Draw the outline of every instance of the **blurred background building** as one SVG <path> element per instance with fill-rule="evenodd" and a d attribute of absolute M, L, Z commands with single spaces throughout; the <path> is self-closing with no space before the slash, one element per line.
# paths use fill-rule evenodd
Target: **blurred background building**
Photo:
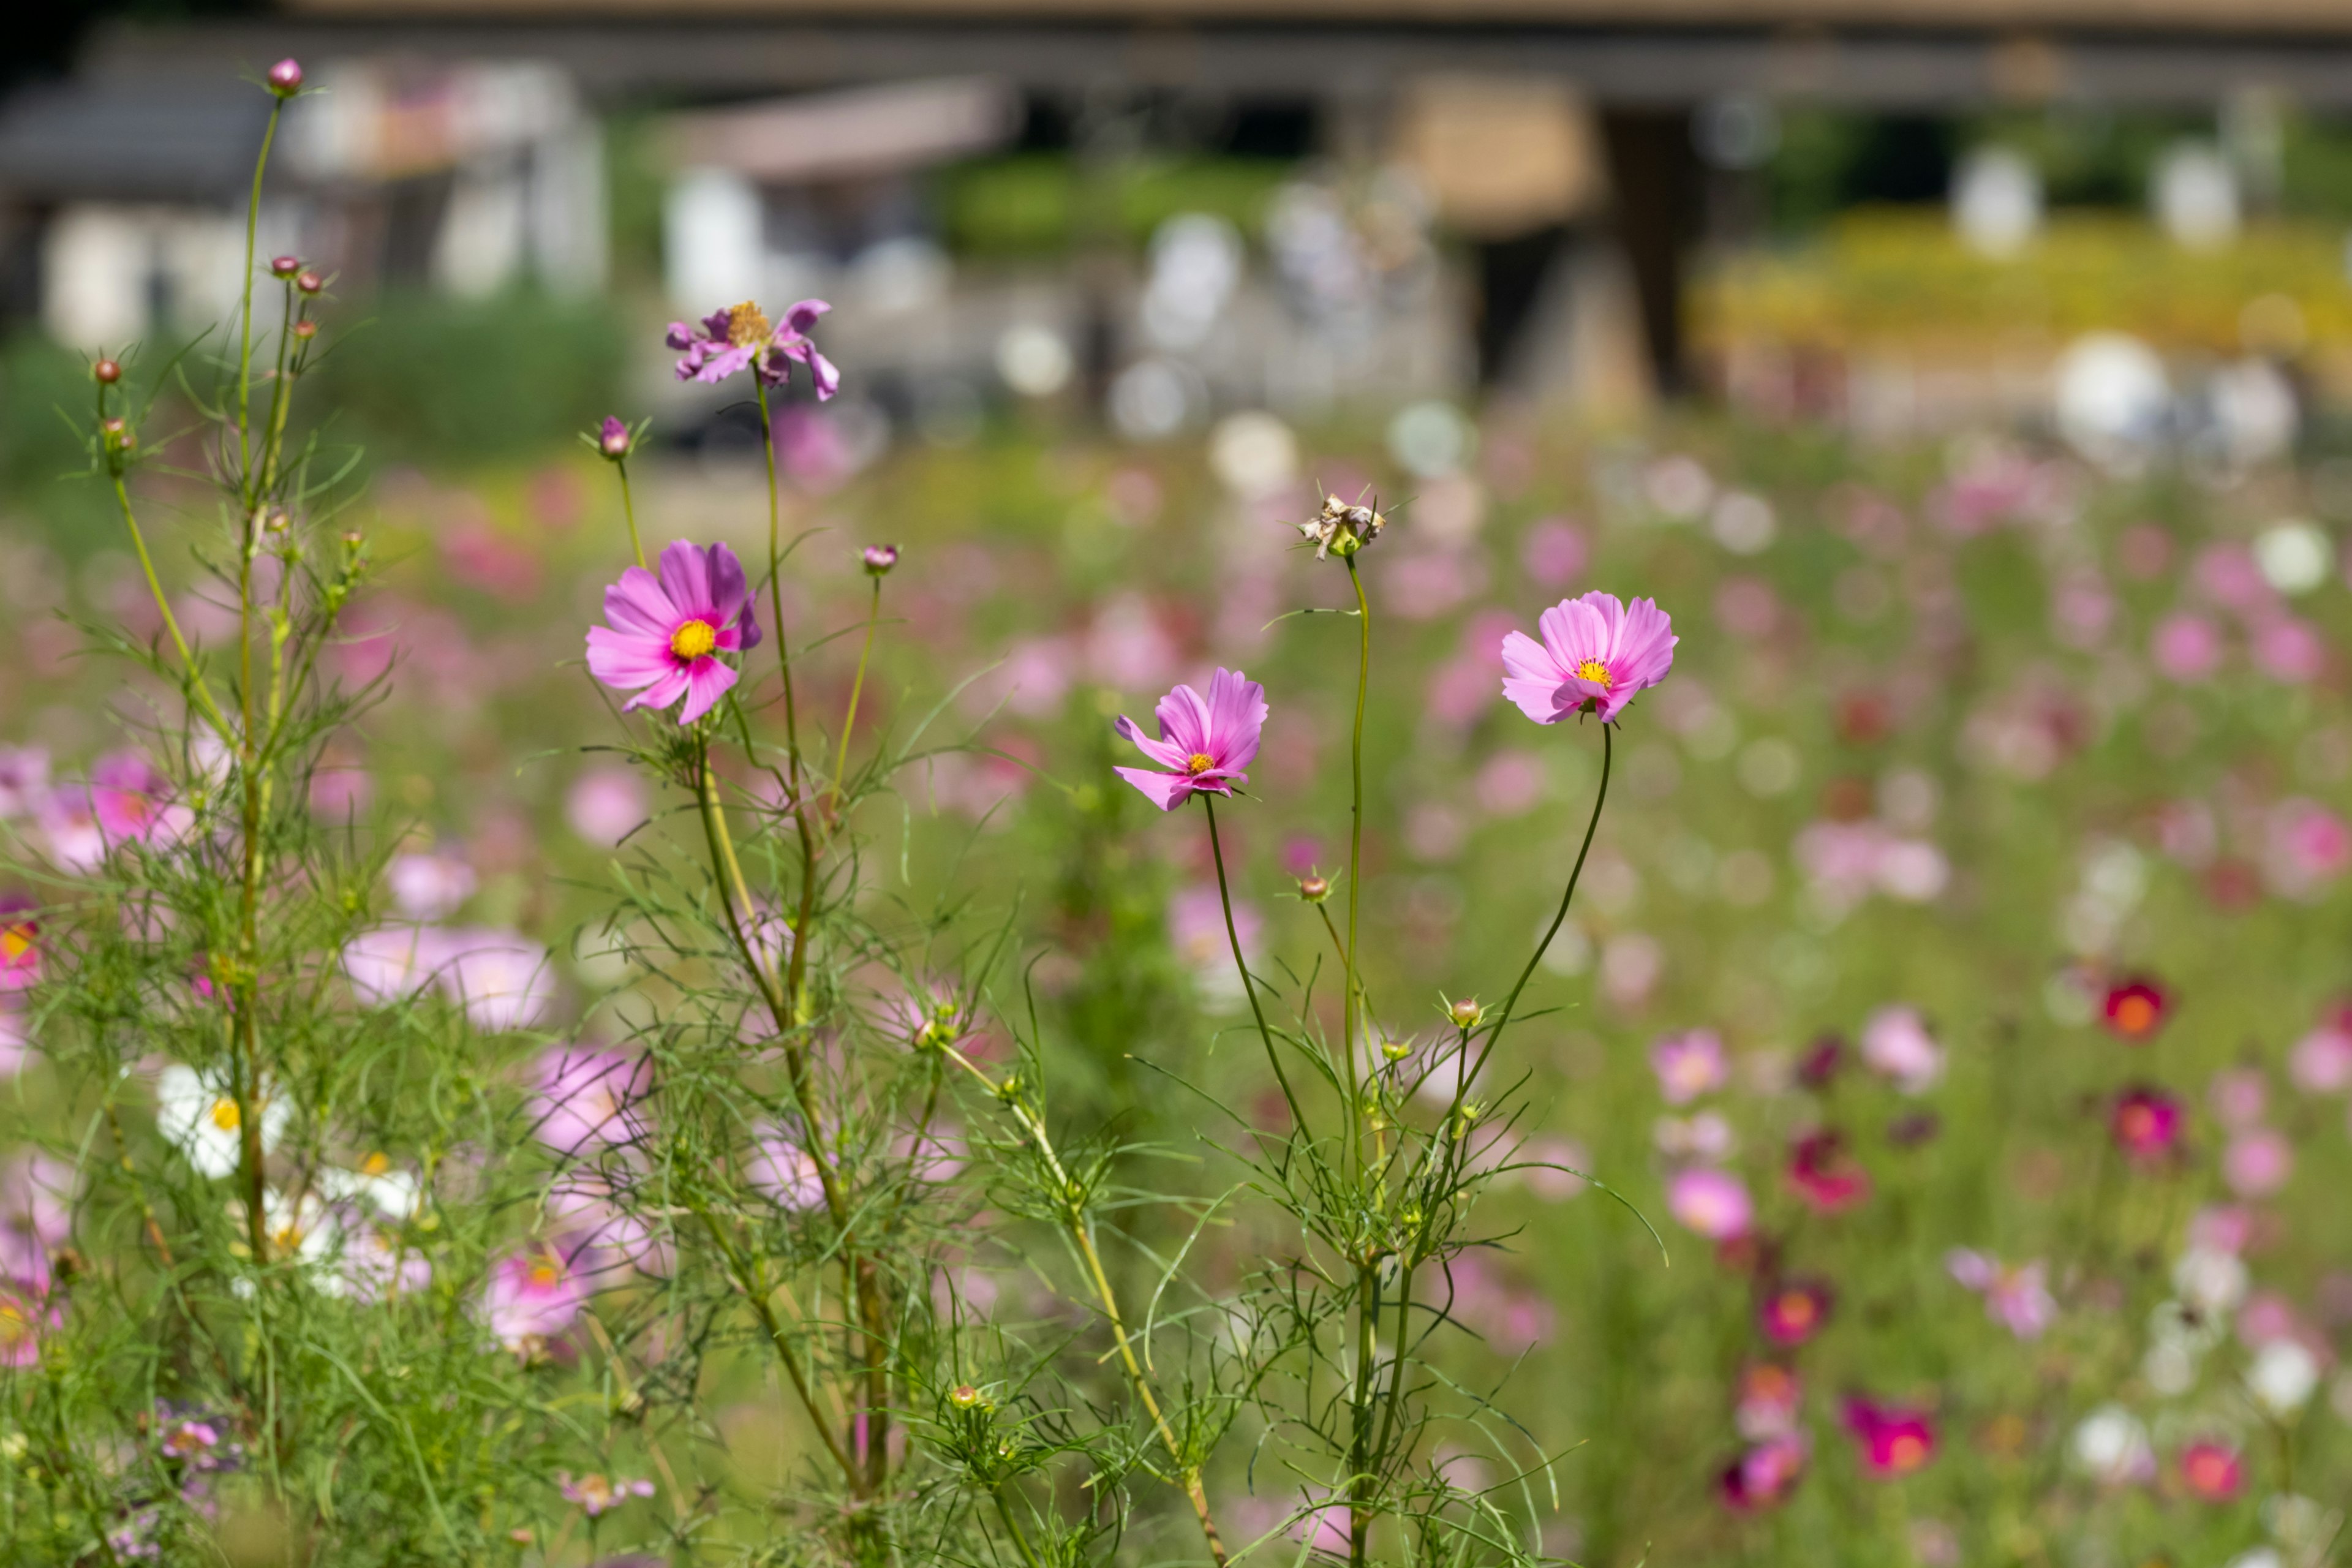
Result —
<path fill-rule="evenodd" d="M 2116 449 L 2187 433 L 2231 449 L 2292 441 L 2352 378 L 2352 6 L 2315 0 L 866 0 L 854 6 L 791 0 L 296 0 L 163 22 L 102 18 L 32 39 L 0 104 L 0 312 L 82 351 L 213 321 L 236 286 L 247 160 L 268 100 L 240 79 L 293 53 L 318 89 L 289 112 L 263 210 L 264 242 L 333 271 L 342 301 L 515 302 L 510 320 L 564 299 L 617 298 L 635 328 L 746 298 L 834 300 L 833 342 L 860 370 L 860 401 L 828 437 L 854 450 L 902 429 L 953 440 L 1007 406 L 1055 405 L 1149 440 L 1245 407 L 1306 419 L 1483 393 L 1607 416 L 1685 393 L 1893 434 L 1992 416 L 2038 419 Z M 720 430 L 719 411 L 673 389 L 672 425 Z"/>

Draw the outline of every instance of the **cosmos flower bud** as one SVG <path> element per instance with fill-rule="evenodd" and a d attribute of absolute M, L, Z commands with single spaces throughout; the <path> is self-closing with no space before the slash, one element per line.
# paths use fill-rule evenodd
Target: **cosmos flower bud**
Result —
<path fill-rule="evenodd" d="M 995 1097 L 1002 1102 L 1010 1104 L 1019 1100 L 1024 1089 L 1023 1079 L 1017 1075 L 1009 1075 L 994 1087 Z"/>
<path fill-rule="evenodd" d="M 291 279 L 303 270 L 300 258 L 291 255 L 281 255 L 270 259 L 269 268 L 272 274 L 280 279 Z"/>
<path fill-rule="evenodd" d="M 92 373 L 96 380 L 102 384 L 114 384 L 121 379 L 121 368 L 118 362 L 110 358 L 101 358 L 94 364 Z"/>
<path fill-rule="evenodd" d="M 318 330 L 317 322 L 307 318 L 295 323 L 293 332 L 297 339 L 305 342 L 312 341 L 316 336 Z"/>
<path fill-rule="evenodd" d="M 1329 896 L 1331 886 L 1328 879 L 1319 875 L 1311 874 L 1298 879 L 1297 890 L 1302 900 L 1310 903 L 1320 904 Z"/>
<path fill-rule="evenodd" d="M 1465 1030 L 1476 1027 L 1484 1019 L 1484 1010 L 1475 998 L 1464 998 L 1452 1003 L 1448 1016 L 1456 1026 Z"/>
<path fill-rule="evenodd" d="M 866 574 L 877 578 L 887 574 L 897 564 L 899 552 L 897 545 L 868 545 L 862 551 L 862 564 Z"/>
<path fill-rule="evenodd" d="M 947 1396 L 949 1404 L 960 1410 L 980 1410 L 987 1408 L 989 1404 L 984 1394 L 974 1386 L 967 1384 L 958 1386 L 950 1391 Z"/>
<path fill-rule="evenodd" d="M 280 100 L 290 99 L 299 91 L 304 79 L 302 68 L 297 60 L 289 57 L 280 60 L 268 68 L 267 75 L 267 83 L 270 91 Z"/>
<path fill-rule="evenodd" d="M 101 441 L 105 450 L 110 453 L 128 453 L 135 448 L 136 435 L 130 431 L 124 419 L 121 417 L 110 417 L 100 422 Z"/>
<path fill-rule="evenodd" d="M 1380 1048 L 1384 1058 L 1391 1062 L 1400 1062 L 1410 1055 L 1412 1047 L 1409 1041 L 1389 1040 L 1382 1043 Z"/>
<path fill-rule="evenodd" d="M 321 292 L 325 286 L 325 279 L 321 274 L 313 269 L 304 269 L 295 279 L 297 289 L 305 296 L 315 296 Z"/>
<path fill-rule="evenodd" d="M 615 416 L 607 416 L 602 423 L 597 438 L 598 450 L 606 459 L 617 462 L 630 457 L 634 444 L 634 437 L 626 425 Z"/>
<path fill-rule="evenodd" d="M 290 528 L 290 517 L 283 508 L 271 507 L 265 514 L 263 523 L 264 529 L 272 533 L 286 533 Z"/>

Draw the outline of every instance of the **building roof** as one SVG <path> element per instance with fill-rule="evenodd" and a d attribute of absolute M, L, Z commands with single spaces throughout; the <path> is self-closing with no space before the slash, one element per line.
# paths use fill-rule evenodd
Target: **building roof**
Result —
<path fill-rule="evenodd" d="M 60 201 L 101 195 L 110 200 L 225 201 L 241 190 L 252 174 L 254 152 L 268 113 L 268 95 L 232 77 L 139 73 L 34 87 L 16 93 L 0 105 L 0 190 L 19 200 Z"/>

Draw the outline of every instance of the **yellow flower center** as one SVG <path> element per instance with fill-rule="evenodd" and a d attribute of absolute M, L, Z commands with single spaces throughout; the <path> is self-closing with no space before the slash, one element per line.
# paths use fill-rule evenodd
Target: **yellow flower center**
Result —
<path fill-rule="evenodd" d="M 747 300 L 732 307 L 727 312 L 729 342 L 735 347 L 755 346 L 768 341 L 772 336 L 772 326 L 755 302 Z"/>
<path fill-rule="evenodd" d="M 361 1168 L 362 1173 L 372 1177 L 383 1175 L 391 1166 L 387 1156 L 379 1152 L 371 1153 L 362 1162 Z"/>
<path fill-rule="evenodd" d="M 1599 661 L 1589 659 L 1580 663 L 1577 668 L 1575 673 L 1578 679 L 1596 683 L 1607 689 L 1614 683 L 1608 668 Z"/>
<path fill-rule="evenodd" d="M 674 655 L 688 661 L 709 656 L 716 647 L 716 631 L 708 622 L 697 619 L 686 622 L 675 630 L 670 640 L 670 648 Z"/>
<path fill-rule="evenodd" d="M 34 932 L 26 924 L 13 924 L 0 929 L 0 958 L 13 963 L 20 961 L 34 948 Z"/>
<path fill-rule="evenodd" d="M 1188 774 L 1198 775 L 1212 769 L 1214 765 L 1213 759 L 1207 754 L 1196 752 L 1191 755 L 1186 763 Z"/>
<path fill-rule="evenodd" d="M 32 1337 L 30 1318 L 21 1302 L 12 1297 L 0 1296 L 0 1345 L 19 1345 Z"/>
<path fill-rule="evenodd" d="M 232 1098 L 223 1097 L 215 1100 L 209 1111 L 210 1120 L 222 1131 L 236 1131 L 240 1126 L 240 1113 L 237 1102 Z"/>
<path fill-rule="evenodd" d="M 541 1261 L 533 1267 L 530 1275 L 530 1282 L 535 1289 L 552 1289 L 558 1282 L 561 1277 L 560 1269 L 551 1261 Z"/>
<path fill-rule="evenodd" d="M 2143 995 L 2133 994 L 2121 999 L 2115 1008 L 2114 1020 L 2118 1028 L 2126 1034 L 2138 1034 L 2146 1031 L 2155 1024 L 2157 1009 L 2154 1003 Z"/>

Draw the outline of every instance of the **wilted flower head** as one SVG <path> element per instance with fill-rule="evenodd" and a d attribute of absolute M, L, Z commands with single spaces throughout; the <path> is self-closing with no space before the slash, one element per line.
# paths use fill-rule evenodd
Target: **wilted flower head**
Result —
<path fill-rule="evenodd" d="M 2117 1147 L 2129 1158 L 2141 1163 L 2153 1163 L 2168 1155 L 2182 1132 L 2183 1112 L 2179 1100 L 2162 1089 L 2146 1086 L 2128 1089 L 2117 1096 L 2111 1113 L 2110 1129 Z"/>
<path fill-rule="evenodd" d="M 2118 1037 L 2136 1045 L 2154 1037 L 2168 1018 L 2172 1003 L 2168 994 L 2153 981 L 2140 976 L 2110 987 L 2103 1002 L 2103 1020 L 2105 1027 Z"/>
<path fill-rule="evenodd" d="M 772 387 L 787 384 L 793 363 L 805 366 L 819 400 L 830 399 L 839 388 L 839 374 L 807 335 L 819 318 L 832 308 L 824 300 L 803 300 L 787 308 L 782 321 L 772 325 L 756 303 L 748 300 L 713 313 L 692 328 L 680 321 L 670 324 L 666 340 L 670 348 L 684 352 L 677 365 L 677 379 L 716 384 L 748 367 L 762 384 Z"/>
<path fill-rule="evenodd" d="M 1865 1470 L 1875 1478 L 1887 1479 L 1910 1474 L 1923 1468 L 1934 1456 L 1937 1437 L 1931 1416 L 1925 1410 L 1880 1405 L 1862 1397 L 1848 1400 L 1844 1412 L 1844 1423 L 1855 1439 Z"/>
<path fill-rule="evenodd" d="M 740 561 L 724 542 L 702 548 L 679 540 L 662 552 L 659 577 L 641 567 L 628 567 L 604 595 L 606 626 L 587 631 L 587 659 L 592 675 L 608 687 L 638 692 L 624 707 L 666 709 L 684 698 L 678 723 L 688 725 L 704 716 L 738 680 L 738 671 L 719 656 L 757 647 L 761 634 Z"/>
<path fill-rule="evenodd" d="M 1326 496 L 1315 517 L 1297 525 L 1304 538 L 1315 543 L 1317 559 L 1322 560 L 1334 552 L 1345 559 L 1377 540 L 1385 528 L 1386 518 L 1372 506 L 1347 503 L 1335 494 Z"/>
<path fill-rule="evenodd" d="M 1947 1269 L 1958 1282 L 1984 1297 L 1988 1316 L 2007 1327 L 2019 1340 L 2033 1340 L 2044 1332 L 2056 1317 L 2057 1306 L 2046 1285 L 2046 1265 L 2039 1260 L 2011 1268 L 1989 1256 L 1966 1248 L 1954 1248 L 1946 1255 Z"/>
<path fill-rule="evenodd" d="M 1551 725 L 1572 714 L 1594 712 L 1605 722 L 1614 721 L 1633 695 L 1662 681 L 1670 669 L 1678 637 L 1672 633 L 1671 620 L 1652 599 L 1636 599 L 1628 606 L 1606 592 L 1595 591 L 1545 610 L 1538 620 L 1541 642 L 1515 630 L 1502 638 L 1503 695 L 1536 722 Z"/>
<path fill-rule="evenodd" d="M 1669 1104 L 1680 1105 L 1724 1087 L 1729 1079 L 1728 1063 L 1721 1039 L 1714 1030 L 1702 1028 L 1660 1037 L 1650 1048 L 1650 1062 L 1663 1095 Z"/>
<path fill-rule="evenodd" d="M 1881 1008 L 1867 1021 L 1861 1037 L 1860 1056 L 1866 1066 L 1891 1080 L 1898 1089 L 1908 1094 L 1923 1093 L 1940 1080 L 1944 1068 L 1944 1055 L 1916 1010 L 1904 1005 Z"/>
<path fill-rule="evenodd" d="M 558 1471 L 557 1476 L 561 1496 L 580 1507 L 593 1519 L 633 1498 L 650 1498 L 655 1492 L 653 1482 L 645 1479 L 608 1479 L 600 1473 L 591 1473 L 574 1480 L 567 1471 Z"/>
<path fill-rule="evenodd" d="M 1818 1333 L 1829 1319 L 1834 1298 L 1828 1285 L 1822 1280 L 1799 1279 L 1778 1282 L 1763 1295 L 1759 1307 L 1759 1326 L 1769 1341 L 1786 1349 L 1803 1343 Z"/>
<path fill-rule="evenodd" d="M 1118 767 L 1113 770 L 1167 812 L 1199 794 L 1214 793 L 1231 797 L 1234 784 L 1247 784 L 1246 768 L 1256 756 L 1268 708 L 1262 686 L 1222 667 L 1213 674 L 1206 699 L 1188 685 L 1177 685 L 1155 706 L 1160 738 L 1148 738 L 1132 720 L 1123 715 L 1116 721 L 1117 731 L 1141 750 L 1160 769 Z"/>

